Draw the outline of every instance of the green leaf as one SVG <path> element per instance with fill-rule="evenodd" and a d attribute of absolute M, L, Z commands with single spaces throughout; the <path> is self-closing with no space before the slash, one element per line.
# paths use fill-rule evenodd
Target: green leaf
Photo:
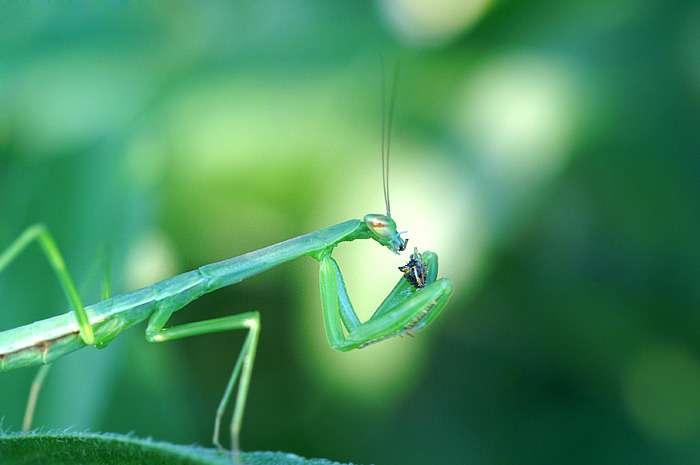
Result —
<path fill-rule="evenodd" d="M 39 463 L 56 465 L 65 464 L 77 465 L 122 464 L 173 464 L 232 465 L 231 457 L 229 452 L 195 446 L 183 446 L 132 437 L 127 435 L 78 433 L 0 433 L 0 465 L 9 464 Z M 303 465 L 310 464 L 341 465 L 325 459 L 306 459 L 293 454 L 278 452 L 242 452 L 243 463 L 254 465 Z"/>

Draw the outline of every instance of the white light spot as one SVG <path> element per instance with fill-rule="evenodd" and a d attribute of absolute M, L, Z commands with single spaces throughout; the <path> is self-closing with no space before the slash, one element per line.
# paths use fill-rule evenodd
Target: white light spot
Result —
<path fill-rule="evenodd" d="M 381 0 L 379 8 L 396 29 L 397 33 L 407 40 L 418 45 L 431 46 L 441 45 L 452 40 L 463 33 L 478 21 L 493 2 L 488 0 Z"/>
<path fill-rule="evenodd" d="M 574 134 L 579 123 L 578 94 L 573 74 L 562 61 L 533 55 L 510 55 L 485 64 L 465 82 L 463 95 L 456 119 L 456 133 L 464 139 L 466 145 L 473 147 L 473 155 L 481 160 L 481 165 L 488 176 L 501 177 L 511 182 L 519 181 L 529 183 L 548 178 L 559 170 L 570 153 Z"/>
<path fill-rule="evenodd" d="M 142 288 L 177 274 L 178 270 L 177 260 L 173 248 L 165 235 L 158 231 L 150 231 L 139 238 L 133 245 L 128 253 L 126 262 L 127 266 L 125 273 L 128 289 L 134 289 Z"/>

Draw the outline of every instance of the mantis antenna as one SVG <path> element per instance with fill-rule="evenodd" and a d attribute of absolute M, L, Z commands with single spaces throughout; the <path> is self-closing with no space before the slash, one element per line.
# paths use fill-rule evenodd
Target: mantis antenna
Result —
<path fill-rule="evenodd" d="M 386 82 L 384 61 L 382 57 L 381 64 L 381 91 L 382 113 L 382 139 L 381 143 L 382 155 L 382 167 L 383 187 L 386 210 L 386 216 L 391 217 L 389 193 L 389 161 L 391 134 L 393 115 L 394 111 L 399 70 L 399 63 L 397 60 L 393 80 L 389 94 L 389 102 L 387 110 L 387 89 Z"/>
<path fill-rule="evenodd" d="M 396 225 L 394 221 L 391 217 L 391 213 L 389 197 L 389 160 L 391 131 L 399 67 L 398 62 L 396 64 L 392 87 L 389 92 L 389 101 L 387 110 L 387 89 L 385 77 L 384 62 L 382 57 L 381 64 L 381 89 L 382 111 L 382 172 L 384 196 L 387 214 L 386 215 L 376 214 L 367 214 L 363 219 L 375 240 L 388 242 L 392 245 L 388 246 L 393 252 L 397 254 L 405 249 L 408 241 L 399 236 L 407 231 L 399 232 L 396 231 Z"/>

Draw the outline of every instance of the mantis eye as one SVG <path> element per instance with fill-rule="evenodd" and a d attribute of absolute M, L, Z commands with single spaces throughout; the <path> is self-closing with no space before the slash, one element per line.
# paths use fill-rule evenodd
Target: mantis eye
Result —
<path fill-rule="evenodd" d="M 398 254 L 398 252 L 405 250 L 407 241 L 400 237 L 400 233 L 397 232 L 396 224 L 392 218 L 386 215 L 378 214 L 368 214 L 363 219 L 374 239 L 394 252 Z"/>

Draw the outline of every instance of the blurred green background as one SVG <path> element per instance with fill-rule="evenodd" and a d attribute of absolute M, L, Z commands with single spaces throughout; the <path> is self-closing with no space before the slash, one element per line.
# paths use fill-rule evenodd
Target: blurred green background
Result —
<path fill-rule="evenodd" d="M 88 303 L 99 299 L 101 250 L 110 250 L 113 289 L 117 293 L 371 212 L 383 213 L 380 162 L 380 58 L 401 64 L 392 146 L 391 182 L 392 214 L 413 245 L 439 253 L 442 276 L 452 279 L 456 291 L 439 319 L 415 337 L 392 340 L 352 353 L 332 352 L 323 333 L 316 262 L 297 260 L 197 301 L 175 316 L 175 324 L 257 309 L 263 326 L 242 435 L 245 450 L 278 450 L 360 464 L 697 463 L 700 459 L 700 256 L 699 213 L 700 6 L 695 2 L 651 2 L 640 0 L 570 0 L 561 2 L 388 0 L 349 2 L 264 0 L 239 3 L 3 3 L 0 7 L 0 247 L 5 247 L 29 225 L 40 220 L 50 227 Z M 244 335 L 224 333 L 163 344 L 145 343 L 142 325 L 123 333 L 106 350 L 84 349 L 55 363 L 38 403 L 35 426 L 124 433 L 178 443 L 210 444 L 214 413 Z M 0 331 L 67 311 L 67 302 L 36 245 L 0 276 Z M 400 276 L 396 267 L 407 262 L 370 242 L 343 244 L 335 251 L 355 306 L 367 317 Z M 33 368 L 0 374 L 0 415 L 4 430 L 19 430 Z"/>

